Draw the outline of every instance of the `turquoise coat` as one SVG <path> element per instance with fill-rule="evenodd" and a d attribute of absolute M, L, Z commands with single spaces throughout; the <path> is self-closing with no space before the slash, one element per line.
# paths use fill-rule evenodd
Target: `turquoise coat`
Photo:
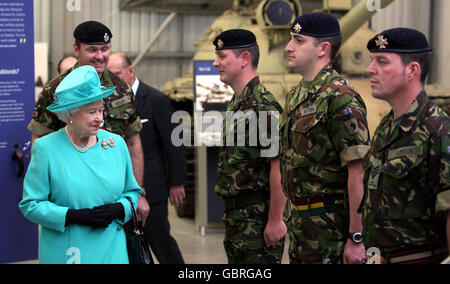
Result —
<path fill-rule="evenodd" d="M 69 141 L 63 128 L 56 132 L 36 140 L 33 145 L 32 158 L 24 182 L 23 200 L 19 203 L 19 207 L 24 216 L 31 221 L 41 225 L 39 248 L 39 262 L 43 264 L 88 263 L 128 263 L 128 258 L 125 234 L 122 226 L 131 219 L 131 206 L 126 197 L 130 197 L 135 207 L 139 198 L 141 191 L 134 177 L 130 158 L 126 143 L 120 136 L 101 130 L 97 134 L 98 140 L 97 144 L 84 153 L 78 152 Z M 118 202 L 123 205 L 125 212 L 125 219 L 116 219 L 106 229 L 77 225 L 64 226 L 68 209 L 84 209 Z M 103 149 L 102 140 L 114 139 L 116 145 Z"/>

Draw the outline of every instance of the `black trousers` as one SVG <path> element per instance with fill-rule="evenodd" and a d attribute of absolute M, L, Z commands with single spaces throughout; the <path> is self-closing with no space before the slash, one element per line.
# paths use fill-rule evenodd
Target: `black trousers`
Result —
<path fill-rule="evenodd" d="M 145 227 L 144 228 L 144 235 L 150 245 L 152 251 L 160 264 L 184 264 L 183 258 L 176 241 L 170 234 L 170 226 L 168 218 L 168 200 L 150 204 L 150 212 L 147 218 Z"/>

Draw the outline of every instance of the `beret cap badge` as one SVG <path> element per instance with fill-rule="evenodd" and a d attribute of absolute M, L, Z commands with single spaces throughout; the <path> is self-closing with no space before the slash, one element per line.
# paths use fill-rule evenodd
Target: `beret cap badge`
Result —
<path fill-rule="evenodd" d="M 217 42 L 217 47 L 219 48 L 223 48 L 224 44 L 222 40 L 220 38 Z"/>
<path fill-rule="evenodd" d="M 386 49 L 387 45 L 388 45 L 388 41 L 387 38 L 386 38 L 382 35 L 378 35 L 377 37 L 376 44 L 379 49 Z"/>
<path fill-rule="evenodd" d="M 107 42 L 111 39 L 110 38 L 108 34 L 109 33 L 105 33 L 104 37 L 104 41 Z"/>
<path fill-rule="evenodd" d="M 297 34 L 298 33 L 302 30 L 302 26 L 298 23 L 294 26 L 294 30 Z"/>
<path fill-rule="evenodd" d="M 371 52 L 380 52 L 403 53 L 410 54 L 415 53 L 419 53 L 432 52 L 432 48 L 430 47 L 425 35 L 420 31 L 408 28 L 393 28 L 381 32 L 368 41 L 367 45 L 367 49 Z"/>

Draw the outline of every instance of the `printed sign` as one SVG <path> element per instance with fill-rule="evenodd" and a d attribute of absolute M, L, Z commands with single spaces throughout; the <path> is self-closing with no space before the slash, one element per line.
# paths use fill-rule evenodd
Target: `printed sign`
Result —
<path fill-rule="evenodd" d="M 27 129 L 27 125 L 31 119 L 34 106 L 35 89 L 34 76 L 34 34 L 33 1 L 25 0 L 1 0 L 0 5 L 0 162 L 0 206 L 1 210 L 0 219 L 0 263 L 14 262 L 33 259 L 37 259 L 38 233 L 37 225 L 32 223 L 25 219 L 18 208 L 18 204 L 22 197 L 23 185 L 23 177 L 30 159 L 30 144 L 31 134 Z"/>

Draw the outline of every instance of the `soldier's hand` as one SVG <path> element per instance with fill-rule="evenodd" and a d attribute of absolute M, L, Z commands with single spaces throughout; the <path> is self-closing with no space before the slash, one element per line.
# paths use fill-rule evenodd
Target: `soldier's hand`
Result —
<path fill-rule="evenodd" d="M 276 221 L 269 219 L 264 231 L 264 239 L 267 246 L 270 247 L 275 245 L 285 236 L 287 232 L 287 228 L 286 225 L 282 219 Z"/>
<path fill-rule="evenodd" d="M 364 264 L 366 261 L 366 250 L 364 244 L 362 243 L 357 244 L 351 240 L 347 240 L 344 250 L 344 254 L 343 259 L 344 264 Z"/>

